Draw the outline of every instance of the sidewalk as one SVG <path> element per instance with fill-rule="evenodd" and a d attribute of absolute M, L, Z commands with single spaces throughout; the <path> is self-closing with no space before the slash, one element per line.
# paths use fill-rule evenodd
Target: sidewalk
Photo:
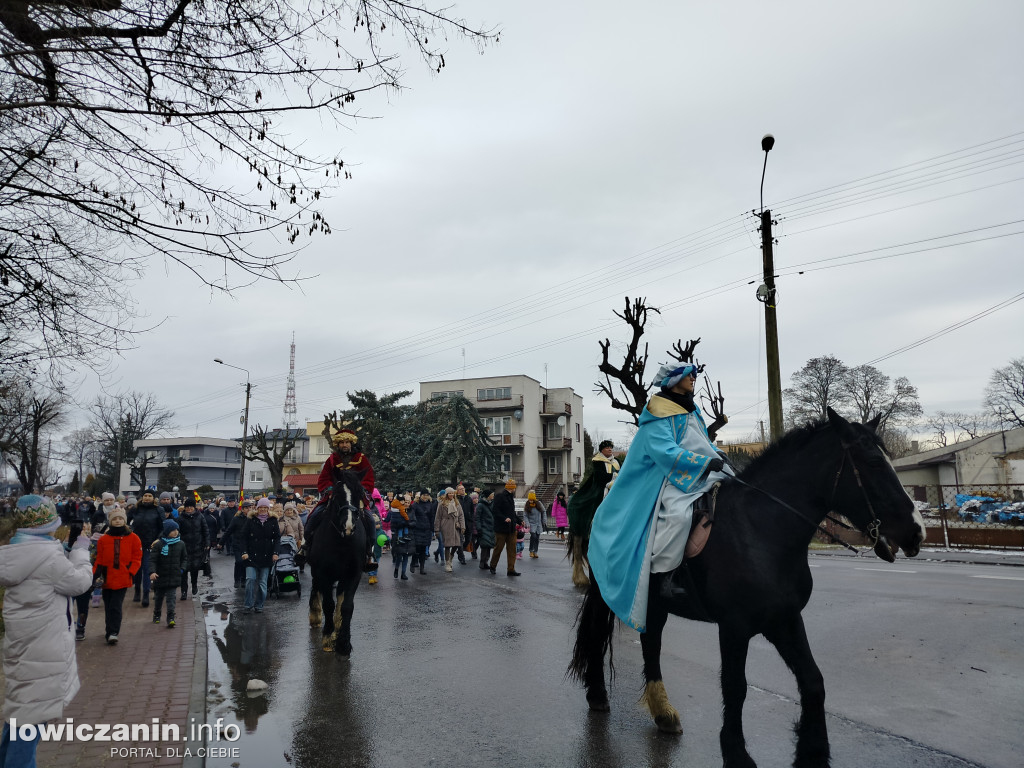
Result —
<path fill-rule="evenodd" d="M 104 619 L 102 606 L 90 608 L 86 640 L 75 643 L 81 689 L 64 713 L 64 719 L 73 718 L 75 725 L 124 724 L 142 723 L 152 727 L 154 717 L 162 725 L 177 724 L 180 734 L 179 742 L 156 740 L 143 742 L 105 741 L 39 742 L 37 761 L 39 768 L 93 768 L 99 766 L 200 766 L 202 761 L 184 759 L 186 747 L 194 753 L 202 744 L 187 743 L 189 722 L 205 723 L 206 655 L 206 638 L 200 598 L 177 602 L 176 627 L 167 628 L 165 615 L 161 624 L 152 624 L 152 607 L 142 608 L 139 603 L 131 603 L 131 588 L 126 598 L 123 623 L 117 646 L 108 646 L 103 638 Z M 112 755 L 112 751 L 133 749 L 137 751 L 131 756 Z"/>

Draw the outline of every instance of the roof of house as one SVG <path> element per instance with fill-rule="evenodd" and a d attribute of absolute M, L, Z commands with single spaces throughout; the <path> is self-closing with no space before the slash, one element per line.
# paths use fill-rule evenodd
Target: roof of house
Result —
<path fill-rule="evenodd" d="M 292 488 L 312 486 L 317 486 L 318 474 L 291 474 L 283 477 L 282 481 L 286 483 Z"/>
<path fill-rule="evenodd" d="M 956 454 L 961 452 L 968 448 L 976 446 L 1001 434 L 1007 436 L 1022 428 L 1008 430 L 1002 433 L 995 432 L 946 446 L 910 455 L 893 461 L 893 465 L 897 470 L 914 468 L 954 462 Z M 992 456 L 1002 456 L 1003 452 L 990 451 Z M 1002 448 L 1003 442 L 997 444 Z"/>

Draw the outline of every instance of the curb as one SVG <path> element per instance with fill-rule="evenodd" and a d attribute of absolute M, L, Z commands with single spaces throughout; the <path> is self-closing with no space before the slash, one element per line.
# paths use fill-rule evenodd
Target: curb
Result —
<path fill-rule="evenodd" d="M 183 768 L 204 768 L 206 761 L 205 754 L 206 734 L 204 729 L 199 740 L 192 739 L 193 727 L 206 723 L 207 674 L 208 670 L 207 640 L 202 598 L 192 600 L 195 624 L 194 631 L 194 661 L 188 709 L 188 739 L 185 745 L 192 754 L 183 759 Z"/>
<path fill-rule="evenodd" d="M 966 552 L 961 553 L 954 550 L 922 550 L 917 557 L 912 559 L 900 556 L 897 561 L 906 563 L 921 562 L 942 562 L 973 565 L 992 565 L 1008 567 L 1024 567 L 1024 558 L 1021 554 L 1008 552 L 1001 550 L 995 550 L 990 553 Z M 841 550 L 837 551 L 813 550 L 808 553 L 812 556 L 837 557 L 855 559 L 860 556 Z M 869 550 L 865 550 L 865 555 L 871 554 Z M 1014 558 L 1012 559 L 996 559 L 1002 557 Z"/>

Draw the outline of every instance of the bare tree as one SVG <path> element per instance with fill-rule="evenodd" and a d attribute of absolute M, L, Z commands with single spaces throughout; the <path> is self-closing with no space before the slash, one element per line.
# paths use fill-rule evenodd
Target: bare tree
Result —
<path fill-rule="evenodd" d="M 972 413 L 939 411 L 927 419 L 927 426 L 934 436 L 930 442 L 941 447 L 976 438 L 991 430 L 994 426 L 991 417 L 983 413 Z"/>
<path fill-rule="evenodd" d="M 1024 356 L 1011 360 L 1006 366 L 993 370 L 984 394 L 984 404 L 999 424 L 1014 427 L 1024 427 Z"/>
<path fill-rule="evenodd" d="M 444 68 L 449 35 L 465 36 L 480 47 L 499 38 L 494 29 L 474 28 L 445 10 L 395 0 L 341 0 L 317 5 L 276 0 L 145 0 L 1 0 L 0 15 L 0 338 L 18 339 L 18 346 L 4 345 L 22 361 L 62 355 L 92 360 L 104 350 L 128 343 L 134 330 L 130 314 L 109 301 L 94 308 L 90 298 L 141 273 L 152 260 L 180 265 L 212 290 L 227 291 L 257 278 L 293 282 L 292 250 L 253 248 L 261 233 L 273 232 L 289 242 L 332 230 L 319 208 L 323 192 L 352 176 L 344 161 L 336 155 L 315 156 L 287 123 L 306 113 L 327 127 L 351 124 L 359 116 L 355 101 L 370 91 L 399 89 L 403 65 L 395 49 L 407 46 L 439 73 Z M 46 347 L 44 355 L 33 355 L 32 343 Z"/>
<path fill-rule="evenodd" d="M 608 397 L 613 408 L 624 411 L 630 415 L 632 423 L 636 426 L 647 401 L 647 395 L 652 385 L 643 383 L 648 359 L 648 345 L 645 343 L 641 354 L 639 346 L 650 313 L 661 314 L 659 309 L 646 305 L 646 298 L 639 298 L 632 301 L 626 296 L 624 312 L 612 312 L 627 323 L 632 333 L 621 366 L 617 367 L 611 364 L 609 357 L 611 343 L 609 339 L 599 343 L 602 353 L 602 361 L 597 369 L 606 377 L 604 382 L 597 382 L 595 391 Z"/>
<path fill-rule="evenodd" d="M 807 361 L 803 368 L 792 375 L 792 386 L 783 391 L 787 401 L 787 422 L 794 425 L 827 417 L 827 408 L 831 407 L 837 412 L 844 411 L 849 397 L 841 384 L 849 368 L 838 359 L 830 354 Z"/>
<path fill-rule="evenodd" d="M 253 427 L 252 434 L 246 441 L 246 450 L 245 455 L 247 459 L 262 461 L 267 465 L 271 476 L 272 487 L 276 490 L 281 488 L 284 464 L 288 454 L 296 444 L 296 430 L 269 429 L 257 424 Z"/>
<path fill-rule="evenodd" d="M 894 380 L 873 366 L 863 365 L 847 370 L 842 379 L 841 386 L 854 413 L 854 417 L 863 424 L 880 414 L 879 432 L 883 434 L 888 424 L 897 425 L 910 423 L 922 414 L 916 387 L 912 385 L 906 377 L 899 377 Z"/>
<path fill-rule="evenodd" d="M 655 382 L 645 383 L 644 379 L 649 357 L 648 346 L 645 342 L 642 354 L 639 347 L 650 313 L 660 314 L 659 309 L 646 305 L 646 297 L 631 301 L 627 296 L 623 313 L 613 312 L 616 316 L 624 320 L 631 330 L 631 338 L 626 348 L 621 366 L 617 367 L 611 364 L 609 357 L 611 343 L 609 339 L 599 343 L 602 353 L 602 360 L 598 370 L 605 375 L 605 382 L 596 382 L 596 392 L 609 398 L 613 408 L 629 412 L 634 427 L 639 424 L 639 418 L 645 408 L 649 393 Z M 715 417 L 708 429 L 709 438 L 713 441 L 719 429 L 729 421 L 723 409 L 725 400 L 722 394 L 720 382 L 716 382 L 717 389 L 713 389 L 709 379 L 706 375 L 701 399 Z M 681 339 L 676 341 L 666 354 L 677 362 L 695 364 L 698 375 L 705 373 L 705 366 L 699 363 L 694 354 L 700 338 L 688 340 L 684 346 Z"/>
<path fill-rule="evenodd" d="M 98 440 L 103 441 L 97 479 L 107 487 L 116 487 L 119 482 L 120 465 L 124 463 L 129 465 L 133 483 L 139 484 L 139 491 L 146 489 L 146 468 L 152 460 L 144 451 L 140 454 L 135 448 L 135 441 L 149 438 L 170 427 L 174 416 L 173 412 L 163 408 L 151 394 L 132 391 L 110 396 L 98 396 L 89 409 L 91 416 L 91 427 Z"/>
<path fill-rule="evenodd" d="M 49 458 L 43 444 L 43 438 L 46 432 L 60 426 L 66 415 L 66 399 L 62 392 L 43 392 L 27 385 L 10 385 L 5 387 L 0 398 L 0 419 L 4 424 L 4 453 L 7 464 L 14 469 L 25 494 L 43 490 L 43 485 L 47 477 L 47 462 Z"/>

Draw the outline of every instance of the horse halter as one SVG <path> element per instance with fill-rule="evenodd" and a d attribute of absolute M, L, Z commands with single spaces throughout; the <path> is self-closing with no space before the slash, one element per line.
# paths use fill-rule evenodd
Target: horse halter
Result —
<path fill-rule="evenodd" d="M 858 486 L 863 496 L 871 517 L 865 531 L 870 538 L 872 549 L 879 542 L 881 522 L 875 510 L 865 487 L 858 468 L 850 454 L 850 444 L 844 440 L 840 440 L 843 450 L 843 454 L 834 481 L 829 503 L 829 510 L 834 509 L 834 500 L 839 481 L 848 458 Z M 847 530 L 857 530 L 832 516 L 827 512 L 825 517 Z M 851 550 L 860 554 L 855 548 L 843 541 L 836 539 Z"/>

